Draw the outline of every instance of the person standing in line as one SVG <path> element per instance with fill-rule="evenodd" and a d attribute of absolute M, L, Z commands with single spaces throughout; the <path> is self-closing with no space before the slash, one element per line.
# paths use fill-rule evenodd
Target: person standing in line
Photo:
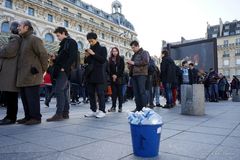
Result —
<path fill-rule="evenodd" d="M 124 70 L 125 65 L 124 60 L 119 54 L 119 50 L 117 47 L 113 47 L 111 51 L 111 55 L 109 59 L 109 65 L 111 82 L 112 94 L 112 105 L 111 109 L 107 110 L 110 112 L 115 112 L 116 110 L 116 103 L 118 97 L 119 104 L 118 109 L 119 107 L 118 112 L 122 112 L 122 105 L 123 101 L 122 86 Z"/>
<path fill-rule="evenodd" d="M 46 50 L 41 39 L 33 35 L 33 28 L 31 22 L 27 20 L 21 21 L 18 27 L 19 34 L 22 36 L 22 41 L 21 46 L 19 51 L 19 55 L 17 71 L 17 87 L 20 87 L 20 92 L 25 114 L 25 118 L 17 120 L 18 124 L 32 125 L 41 123 L 40 102 L 40 98 L 39 91 L 40 85 L 43 81 L 43 73 L 47 70 L 48 62 L 48 55 Z"/>
<path fill-rule="evenodd" d="M 157 107 L 163 107 L 160 103 L 160 71 L 158 67 L 156 66 L 155 65 L 155 70 L 152 76 L 153 76 L 152 82 L 153 86 L 153 94 L 155 98 L 156 106 Z"/>
<path fill-rule="evenodd" d="M 53 66 L 53 74 L 52 76 L 55 81 L 55 94 L 57 103 L 56 105 L 57 109 L 55 114 L 50 118 L 47 119 L 47 122 L 64 120 L 65 119 L 69 119 L 69 84 L 69 79 L 72 68 L 72 67 L 76 62 L 77 64 L 78 53 L 78 49 L 77 42 L 69 36 L 68 31 L 63 27 L 57 27 L 54 32 L 60 42 L 60 47 L 58 51 L 58 55 Z"/>
<path fill-rule="evenodd" d="M 0 121 L 0 125 L 4 125 L 13 124 L 15 123 L 17 118 L 18 104 L 18 93 L 19 89 L 16 87 L 17 69 L 17 64 L 19 53 L 19 49 L 21 45 L 21 41 L 22 41 L 19 35 L 18 34 L 18 30 L 17 28 L 19 24 L 18 22 L 12 22 L 10 26 L 11 35 L 7 44 L 1 48 L 0 49 L 0 91 L 4 91 L 5 97 L 5 102 L 7 109 L 6 116 L 1 120 Z"/>
<path fill-rule="evenodd" d="M 142 110 L 143 107 L 146 107 L 147 103 L 146 86 L 146 84 L 148 73 L 149 54 L 147 51 L 140 47 L 138 41 L 132 41 L 130 44 L 131 47 L 134 53 L 131 59 L 127 61 L 130 70 L 130 74 L 132 77 L 133 92 L 134 94 L 135 99 L 136 107 L 133 111 L 134 112 Z"/>
<path fill-rule="evenodd" d="M 107 52 L 107 51 L 106 47 L 101 46 L 97 39 L 97 34 L 93 32 L 91 32 L 86 35 L 87 39 L 90 44 L 90 49 L 86 49 L 85 52 L 85 57 L 84 61 L 87 65 L 85 71 L 85 77 L 87 85 L 88 92 L 90 100 L 90 106 L 91 112 L 87 114 L 85 114 L 85 117 L 93 117 L 100 118 L 105 117 L 105 94 L 106 78 L 107 80 L 106 73 Z M 99 110 L 97 113 L 96 94 L 94 93 L 98 93 L 97 94 L 99 105 Z"/>
<path fill-rule="evenodd" d="M 160 76 L 162 81 L 166 96 L 166 101 L 167 99 L 166 105 L 162 108 L 169 108 L 173 107 L 173 100 L 172 89 L 172 85 L 176 80 L 176 66 L 174 62 L 170 56 L 168 50 L 163 50 L 162 53 L 162 61 L 160 65 L 161 65 L 161 76 Z"/>

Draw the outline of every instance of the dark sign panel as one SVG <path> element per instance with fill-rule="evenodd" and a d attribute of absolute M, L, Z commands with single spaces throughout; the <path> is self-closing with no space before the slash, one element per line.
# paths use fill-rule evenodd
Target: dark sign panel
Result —
<path fill-rule="evenodd" d="M 186 60 L 190 63 L 191 62 L 195 64 L 195 67 L 201 70 L 208 71 L 210 67 L 211 68 L 215 68 L 213 69 L 217 70 L 217 48 L 216 39 L 206 39 L 208 40 L 193 41 L 195 42 L 186 43 L 178 45 L 170 45 L 170 52 L 171 56 L 174 60 L 176 64 L 182 64 L 180 63 L 184 60 Z"/>

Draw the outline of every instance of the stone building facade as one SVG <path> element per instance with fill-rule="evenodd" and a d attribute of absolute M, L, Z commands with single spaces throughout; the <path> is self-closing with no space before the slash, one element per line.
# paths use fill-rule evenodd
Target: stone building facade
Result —
<path fill-rule="evenodd" d="M 59 26 L 63 26 L 67 28 L 71 37 L 75 39 L 78 43 L 80 53 L 84 49 L 89 47 L 88 43 L 85 37 L 88 32 L 93 31 L 97 33 L 99 40 L 102 45 L 106 46 L 108 51 L 115 46 L 120 49 L 120 54 L 128 60 L 133 54 L 129 45 L 131 41 L 136 39 L 137 35 L 132 24 L 128 21 L 122 13 L 122 6 L 120 2 L 116 0 L 112 3 L 112 12 L 113 13 L 109 14 L 95 7 L 80 0 L 0 0 L 0 21 L 1 31 L 0 35 L 1 39 L 0 42 L 4 43 L 8 30 L 9 25 L 12 21 L 17 20 L 21 20 L 26 19 L 31 21 L 33 25 L 35 34 L 43 39 L 48 50 L 50 52 L 56 51 L 58 47 L 58 43 L 57 39 L 53 33 L 54 29 Z"/>

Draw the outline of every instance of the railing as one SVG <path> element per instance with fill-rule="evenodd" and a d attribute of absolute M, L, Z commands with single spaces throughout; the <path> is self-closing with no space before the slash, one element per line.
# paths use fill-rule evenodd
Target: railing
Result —
<path fill-rule="evenodd" d="M 230 55 L 228 54 L 223 54 L 223 57 L 230 57 Z"/>
<path fill-rule="evenodd" d="M 44 6 L 49 7 L 47 8 L 54 9 L 56 11 L 60 11 L 60 8 L 57 6 L 53 5 L 53 4 L 48 2 L 44 2 Z"/>
<path fill-rule="evenodd" d="M 235 53 L 235 56 L 240 56 L 240 53 Z"/>

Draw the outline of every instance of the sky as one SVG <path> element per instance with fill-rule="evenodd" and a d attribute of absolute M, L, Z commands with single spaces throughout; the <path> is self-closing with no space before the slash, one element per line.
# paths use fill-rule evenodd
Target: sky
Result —
<path fill-rule="evenodd" d="M 239 12 L 240 0 L 118 0 L 122 5 L 122 13 L 134 26 L 135 30 L 138 35 L 138 39 L 141 47 L 148 51 L 151 55 L 155 55 L 159 56 L 161 51 L 162 44 L 162 40 L 169 42 L 176 42 L 181 40 L 183 36 L 186 40 L 191 39 L 201 38 L 205 37 L 207 29 L 207 22 L 211 25 L 215 25 L 219 24 L 219 18 L 221 18 L 223 22 L 236 20 L 240 21 L 240 16 Z M 114 0 L 83 0 L 83 1 L 96 7 L 108 13 L 112 13 L 111 5 Z"/>

